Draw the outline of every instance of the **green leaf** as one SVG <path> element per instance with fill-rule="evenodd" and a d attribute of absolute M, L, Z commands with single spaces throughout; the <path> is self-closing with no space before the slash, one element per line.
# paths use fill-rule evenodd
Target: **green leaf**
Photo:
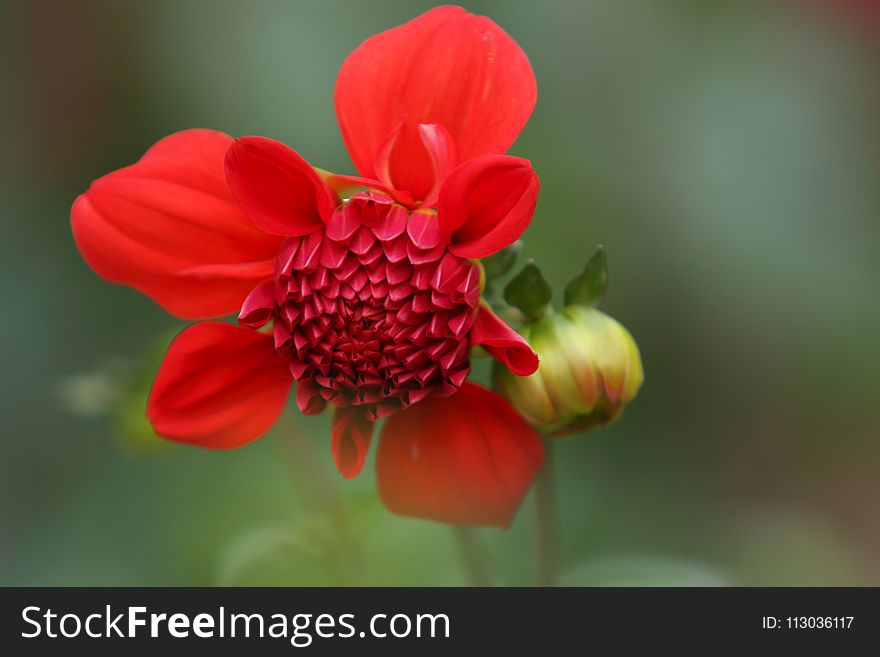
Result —
<path fill-rule="evenodd" d="M 607 287 L 608 281 L 607 257 L 605 248 L 600 244 L 582 272 L 569 282 L 564 291 L 564 305 L 591 305 L 598 301 L 604 293 Z"/>
<path fill-rule="evenodd" d="M 164 448 L 169 444 L 155 433 L 145 413 L 146 406 L 152 384 L 164 356 L 171 342 L 179 331 L 179 326 L 173 330 L 164 332 L 156 338 L 138 362 L 134 363 L 125 380 L 118 382 L 119 393 L 111 413 L 111 420 L 114 424 L 118 434 L 128 447 L 136 449 L 145 449 Z"/>
<path fill-rule="evenodd" d="M 523 268 L 506 286 L 504 292 L 504 298 L 507 303 L 519 309 L 530 319 L 538 319 L 544 316 L 547 312 L 552 295 L 552 291 L 538 266 L 533 260 L 529 260 Z"/>
<path fill-rule="evenodd" d="M 652 555 L 639 555 L 635 554 L 581 561 L 560 575 L 560 586 L 618 587 L 622 586 L 661 587 L 683 586 L 692 587 L 706 587 L 729 586 L 730 582 L 726 574 L 721 570 L 712 565 L 681 558 Z"/>
<path fill-rule="evenodd" d="M 485 258 L 480 261 L 485 273 L 486 280 L 490 281 L 506 274 L 512 269 L 522 249 L 523 245 L 522 239 L 517 241 L 498 252 Z"/>

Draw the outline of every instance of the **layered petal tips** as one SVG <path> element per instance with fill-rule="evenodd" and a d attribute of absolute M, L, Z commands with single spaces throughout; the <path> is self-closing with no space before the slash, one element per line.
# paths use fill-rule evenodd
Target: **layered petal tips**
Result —
<path fill-rule="evenodd" d="M 347 479 L 353 478 L 359 474 L 363 467 L 372 438 L 374 423 L 368 419 L 364 407 L 349 406 L 342 408 L 338 408 L 334 413 L 331 434 L 331 449 L 335 463 L 340 474 Z"/>
<path fill-rule="evenodd" d="M 389 150 L 389 139 L 395 143 L 387 163 L 395 189 L 408 191 L 414 198 L 426 199 L 434 182 L 431 152 L 420 125 L 441 125 L 448 132 L 460 163 L 481 155 L 506 152 L 523 128 L 535 104 L 538 93 L 534 74 L 527 58 L 515 41 L 489 18 L 471 14 L 458 7 L 437 7 L 402 25 L 366 39 L 343 63 L 336 83 L 335 104 L 342 135 L 357 169 L 363 176 L 382 179 L 378 169 L 382 153 Z"/>
<path fill-rule="evenodd" d="M 243 137 L 236 140 L 229 149 L 225 161 L 226 180 L 233 197 L 253 223 L 269 233 L 285 236 L 298 236 L 307 234 L 322 227 L 337 205 L 337 198 L 314 168 L 294 150 L 280 142 L 262 137 Z"/>
<path fill-rule="evenodd" d="M 438 213 L 442 224 L 450 240 L 450 251 L 462 257 L 481 258 L 497 252 L 516 241 L 528 226 L 534 214 L 539 188 L 539 180 L 528 160 L 504 155 L 491 155 L 473 159 L 456 168 L 446 180 L 440 192 Z"/>
<path fill-rule="evenodd" d="M 543 463 L 544 451 L 538 435 L 506 401 L 491 391 L 472 383 L 465 383 L 454 396 L 428 400 L 392 416 L 385 425 L 377 454 L 377 477 L 380 496 L 387 507 L 394 513 L 461 525 L 478 525 L 507 527 Z"/>
<path fill-rule="evenodd" d="M 74 203 L 71 212 L 71 228 L 77 245 L 87 263 L 103 278 L 131 286 L 150 297 L 172 314 L 189 319 L 215 317 L 235 312 L 251 289 L 270 274 L 280 240 L 256 227 L 239 209 L 228 192 L 224 171 L 224 158 L 233 138 L 211 130 L 188 130 L 165 137 L 148 150 L 137 163 L 98 178 Z"/>
<path fill-rule="evenodd" d="M 227 449 L 241 446 L 259 437 L 271 428 L 284 408 L 292 382 L 287 363 L 277 355 L 270 336 L 250 329 L 220 322 L 201 322 L 189 327 L 180 333 L 171 344 L 157 375 L 147 403 L 147 416 L 158 434 L 169 439 L 211 448 Z"/>
<path fill-rule="evenodd" d="M 484 303 L 480 307 L 476 320 L 469 336 L 470 344 L 482 346 L 489 354 L 505 365 L 514 374 L 520 376 L 529 376 L 538 369 L 539 363 L 538 356 L 525 339 L 513 330 Z"/>

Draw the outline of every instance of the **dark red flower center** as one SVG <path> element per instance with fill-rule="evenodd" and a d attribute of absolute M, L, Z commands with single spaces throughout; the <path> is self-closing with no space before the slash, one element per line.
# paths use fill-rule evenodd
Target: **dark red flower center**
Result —
<path fill-rule="evenodd" d="M 337 406 L 366 405 L 369 419 L 383 417 L 431 395 L 449 395 L 459 388 L 469 372 L 467 336 L 475 320 L 481 292 L 479 265 L 448 252 L 435 213 L 411 213 L 385 196 L 368 192 L 355 195 L 339 207 L 325 228 L 302 237 L 288 238 L 283 244 L 276 263 L 274 290 L 274 333 L 276 350 L 290 361 L 291 373 L 298 383 L 298 399 L 303 410 L 317 412 L 328 402 Z"/>

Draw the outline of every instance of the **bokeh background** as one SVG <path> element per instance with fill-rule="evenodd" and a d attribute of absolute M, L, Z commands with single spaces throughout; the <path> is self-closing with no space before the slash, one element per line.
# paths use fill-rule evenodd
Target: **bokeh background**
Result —
<path fill-rule="evenodd" d="M 562 529 L 563 584 L 880 585 L 880 257 L 880 98 L 880 24 L 874 2 L 784 1 L 575 0 L 546 2 L 469 2 L 468 9 L 493 16 L 527 51 L 540 82 L 538 107 L 512 153 L 530 158 L 543 181 L 539 210 L 525 237 L 525 255 L 539 261 L 558 293 L 601 241 L 608 249 L 612 282 L 603 308 L 628 326 L 641 346 L 647 378 L 638 398 L 615 425 L 557 445 Z M 0 583 L 9 585 L 460 584 L 466 581 L 453 533 L 443 525 L 389 516 L 377 499 L 370 460 L 361 478 L 344 483 L 332 468 L 327 417 L 301 419 L 293 407 L 270 436 L 236 452 L 218 453 L 165 443 L 151 435 L 142 415 L 144 396 L 168 338 L 183 326 L 139 293 L 101 281 L 82 262 L 70 237 L 68 206 L 93 178 L 136 160 L 154 140 L 182 128 L 202 127 L 281 138 L 322 168 L 352 173 L 331 109 L 334 77 L 344 57 L 365 37 L 411 18 L 432 4 L 420 1 L 152 1 L 0 2 L 0 313 Z M 528 498 L 509 531 L 476 531 L 497 584 L 529 584 L 535 580 L 534 501 Z"/>

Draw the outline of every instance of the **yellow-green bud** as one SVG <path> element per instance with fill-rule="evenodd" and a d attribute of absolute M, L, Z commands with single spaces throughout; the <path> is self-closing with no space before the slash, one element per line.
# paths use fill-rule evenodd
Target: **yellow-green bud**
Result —
<path fill-rule="evenodd" d="M 495 389 L 505 397 L 538 429 L 556 436 L 583 431 L 598 425 L 604 425 L 617 418 L 626 404 L 634 398 L 644 378 L 639 350 L 630 333 L 617 321 L 593 307 L 573 305 L 524 327 L 521 332 L 540 357 L 540 368 L 532 375 L 525 377 L 516 376 L 503 366 L 496 366 L 493 376 Z"/>

